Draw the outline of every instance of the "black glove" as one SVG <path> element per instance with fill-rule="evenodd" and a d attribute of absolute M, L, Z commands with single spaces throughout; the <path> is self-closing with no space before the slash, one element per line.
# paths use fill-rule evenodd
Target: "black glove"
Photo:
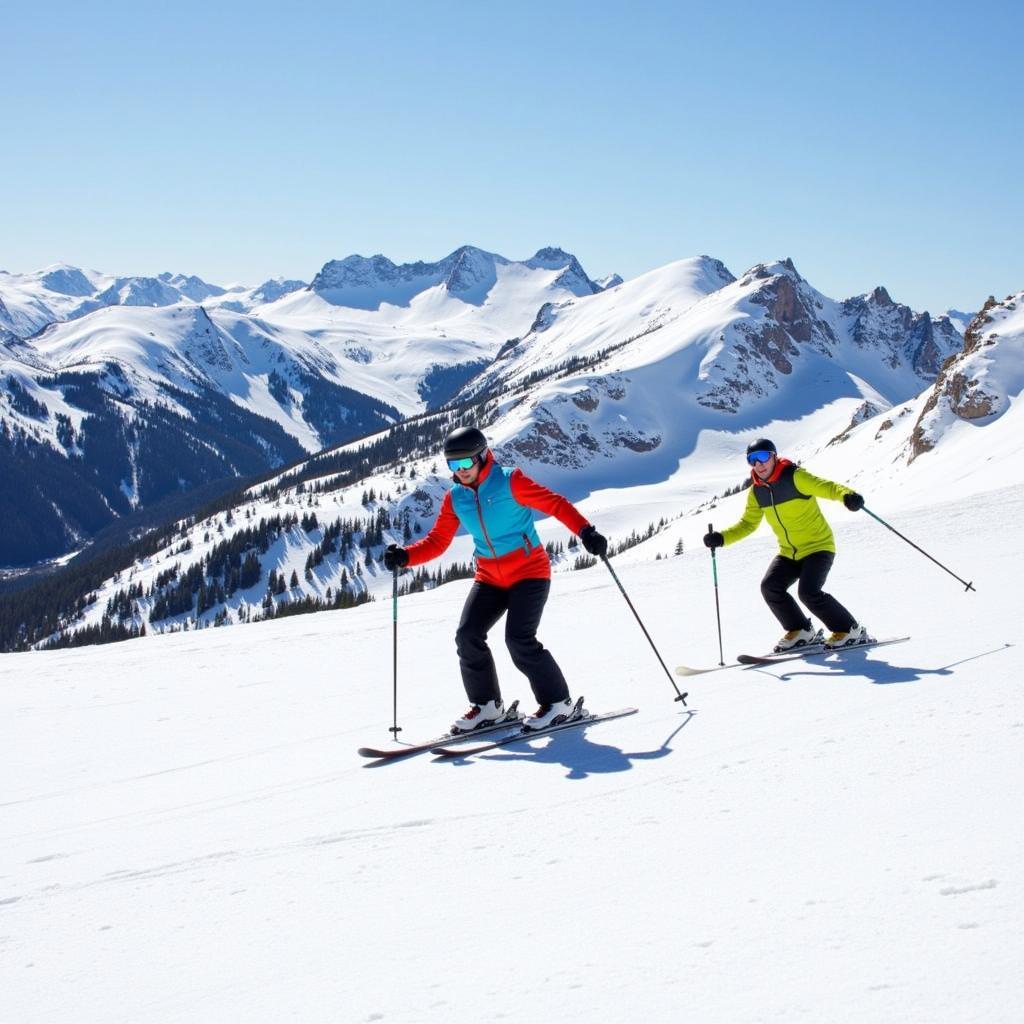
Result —
<path fill-rule="evenodd" d="M 846 508 L 851 511 L 858 511 L 864 507 L 864 499 L 859 493 L 851 492 L 843 496 L 843 502 Z"/>
<path fill-rule="evenodd" d="M 703 538 L 703 542 L 706 547 L 713 550 L 713 549 L 724 546 L 724 538 L 721 532 L 711 530 Z"/>
<path fill-rule="evenodd" d="M 409 564 L 409 555 L 406 549 L 395 544 L 389 544 L 384 552 L 383 561 L 385 568 L 391 571 L 398 569 L 403 569 Z"/>
<path fill-rule="evenodd" d="M 581 531 L 579 535 L 582 543 L 587 552 L 592 555 L 603 559 L 607 555 L 608 545 L 608 541 L 603 535 L 599 533 L 593 525 L 587 525 Z"/>

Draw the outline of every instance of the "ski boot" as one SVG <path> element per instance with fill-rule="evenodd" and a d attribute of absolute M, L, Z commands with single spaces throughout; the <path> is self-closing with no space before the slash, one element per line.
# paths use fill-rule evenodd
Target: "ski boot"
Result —
<path fill-rule="evenodd" d="M 824 645 L 827 650 L 835 650 L 859 645 L 871 640 L 865 627 L 854 623 L 848 632 L 834 632 L 824 641 Z"/>
<path fill-rule="evenodd" d="M 774 647 L 774 653 L 782 653 L 804 647 L 822 643 L 823 635 L 821 630 L 814 631 L 810 628 L 787 631 Z"/>
<path fill-rule="evenodd" d="M 534 714 L 524 720 L 523 727 L 527 730 L 540 730 L 576 717 L 583 713 L 582 704 L 582 698 L 574 704 L 570 697 L 562 701 L 549 704 L 542 704 Z"/>
<path fill-rule="evenodd" d="M 498 724 L 502 721 L 506 714 L 502 700 L 498 699 L 489 701 L 483 704 L 472 704 L 465 714 L 454 723 L 451 729 L 452 733 L 468 733 L 484 727 Z"/>

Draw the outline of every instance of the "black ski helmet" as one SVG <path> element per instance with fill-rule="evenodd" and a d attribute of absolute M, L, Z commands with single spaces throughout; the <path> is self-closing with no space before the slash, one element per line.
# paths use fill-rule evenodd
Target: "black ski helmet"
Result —
<path fill-rule="evenodd" d="M 759 438 L 748 445 L 746 453 L 748 456 L 754 452 L 761 451 L 769 451 L 777 455 L 777 450 L 775 444 L 770 440 L 766 438 Z"/>
<path fill-rule="evenodd" d="M 452 459 L 474 457 L 485 451 L 487 447 L 487 441 L 485 436 L 477 427 L 458 427 L 450 432 L 444 441 L 444 454 L 446 458 Z"/>

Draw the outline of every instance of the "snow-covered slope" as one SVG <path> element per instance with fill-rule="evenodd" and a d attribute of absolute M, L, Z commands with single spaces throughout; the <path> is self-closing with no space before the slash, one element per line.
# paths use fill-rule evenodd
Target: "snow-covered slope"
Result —
<path fill-rule="evenodd" d="M 193 392 L 209 388 L 241 407 L 278 423 L 308 451 L 317 451 L 331 441 L 333 431 L 306 408 L 305 401 L 310 386 L 333 384 L 340 389 L 350 381 L 347 371 L 327 349 L 310 335 L 269 325 L 259 319 L 225 309 L 206 310 L 203 306 L 175 304 L 159 310 L 114 306 L 86 318 L 52 326 L 32 341 L 34 348 L 56 372 L 93 370 L 119 364 L 135 398 L 178 406 L 167 387 Z M 344 404 L 340 402 L 330 424 L 336 424 L 343 416 Z"/>
<path fill-rule="evenodd" d="M 678 1021 L 1016 1024 L 1024 997 L 1024 874 L 1020 782 L 1022 642 L 1014 580 L 1005 567 L 1024 558 L 1022 491 L 1017 487 L 967 509 L 954 499 L 904 512 L 897 525 L 959 568 L 968 565 L 978 593 L 963 594 L 926 560 L 861 514 L 837 520 L 840 550 L 830 587 L 879 633 L 913 635 L 905 645 L 765 670 L 733 669 L 690 681 L 689 711 L 683 710 L 604 567 L 556 578 L 540 634 L 593 709 L 639 706 L 639 715 L 453 764 L 423 758 L 367 769 L 354 752 L 360 744 L 388 743 L 392 716 L 392 622 L 390 601 L 339 613 L 64 652 L 4 655 L 0 691 L 2 842 L 0 846 L 0 985 L 7 1020 L 78 1024 L 84 1021 L 431 1022 L 520 1020 L 621 1023 Z M 398 603 L 398 721 L 408 741 L 434 736 L 465 708 L 451 640 L 468 584 L 458 583 Z M 669 664 L 718 662 L 710 560 L 698 543 L 680 558 L 617 566 L 622 582 Z M 777 634 L 756 587 L 774 546 L 764 533 L 717 558 L 726 656 L 764 648 Z M 493 635 L 505 698 L 529 700 L 528 687 L 506 658 L 499 629 Z M 899 494 L 879 492 L 880 512 Z"/>

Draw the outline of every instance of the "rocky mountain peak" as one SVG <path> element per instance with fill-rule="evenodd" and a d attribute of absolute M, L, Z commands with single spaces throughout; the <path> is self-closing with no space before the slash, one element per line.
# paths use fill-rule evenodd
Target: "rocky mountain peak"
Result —
<path fill-rule="evenodd" d="M 969 353 L 977 350 L 981 346 L 984 327 L 992 321 L 991 313 L 999 305 L 993 295 L 989 296 L 982 308 L 969 323 L 964 336 L 964 352 Z"/>
<path fill-rule="evenodd" d="M 830 325 L 817 315 L 813 295 L 805 288 L 803 280 L 792 265 L 790 260 L 766 268 L 765 283 L 752 294 L 749 301 L 765 307 L 771 320 L 783 328 L 794 341 L 803 343 L 819 338 L 830 344 L 835 342 L 835 336 Z M 782 268 L 783 272 L 769 272 L 776 268 Z M 760 278 L 762 274 L 754 274 L 755 278 Z"/>
<path fill-rule="evenodd" d="M 445 280 L 445 286 L 450 293 L 457 294 L 469 292 L 482 286 L 486 289 L 490 288 L 496 280 L 496 257 L 473 246 L 462 246 L 441 263 L 450 263 L 450 268 Z"/>
<path fill-rule="evenodd" d="M 798 283 L 803 281 L 791 258 L 787 258 L 771 263 L 760 263 L 751 268 L 744 274 L 744 278 L 759 280 L 766 280 L 775 277 L 783 276 L 791 279 Z"/>

